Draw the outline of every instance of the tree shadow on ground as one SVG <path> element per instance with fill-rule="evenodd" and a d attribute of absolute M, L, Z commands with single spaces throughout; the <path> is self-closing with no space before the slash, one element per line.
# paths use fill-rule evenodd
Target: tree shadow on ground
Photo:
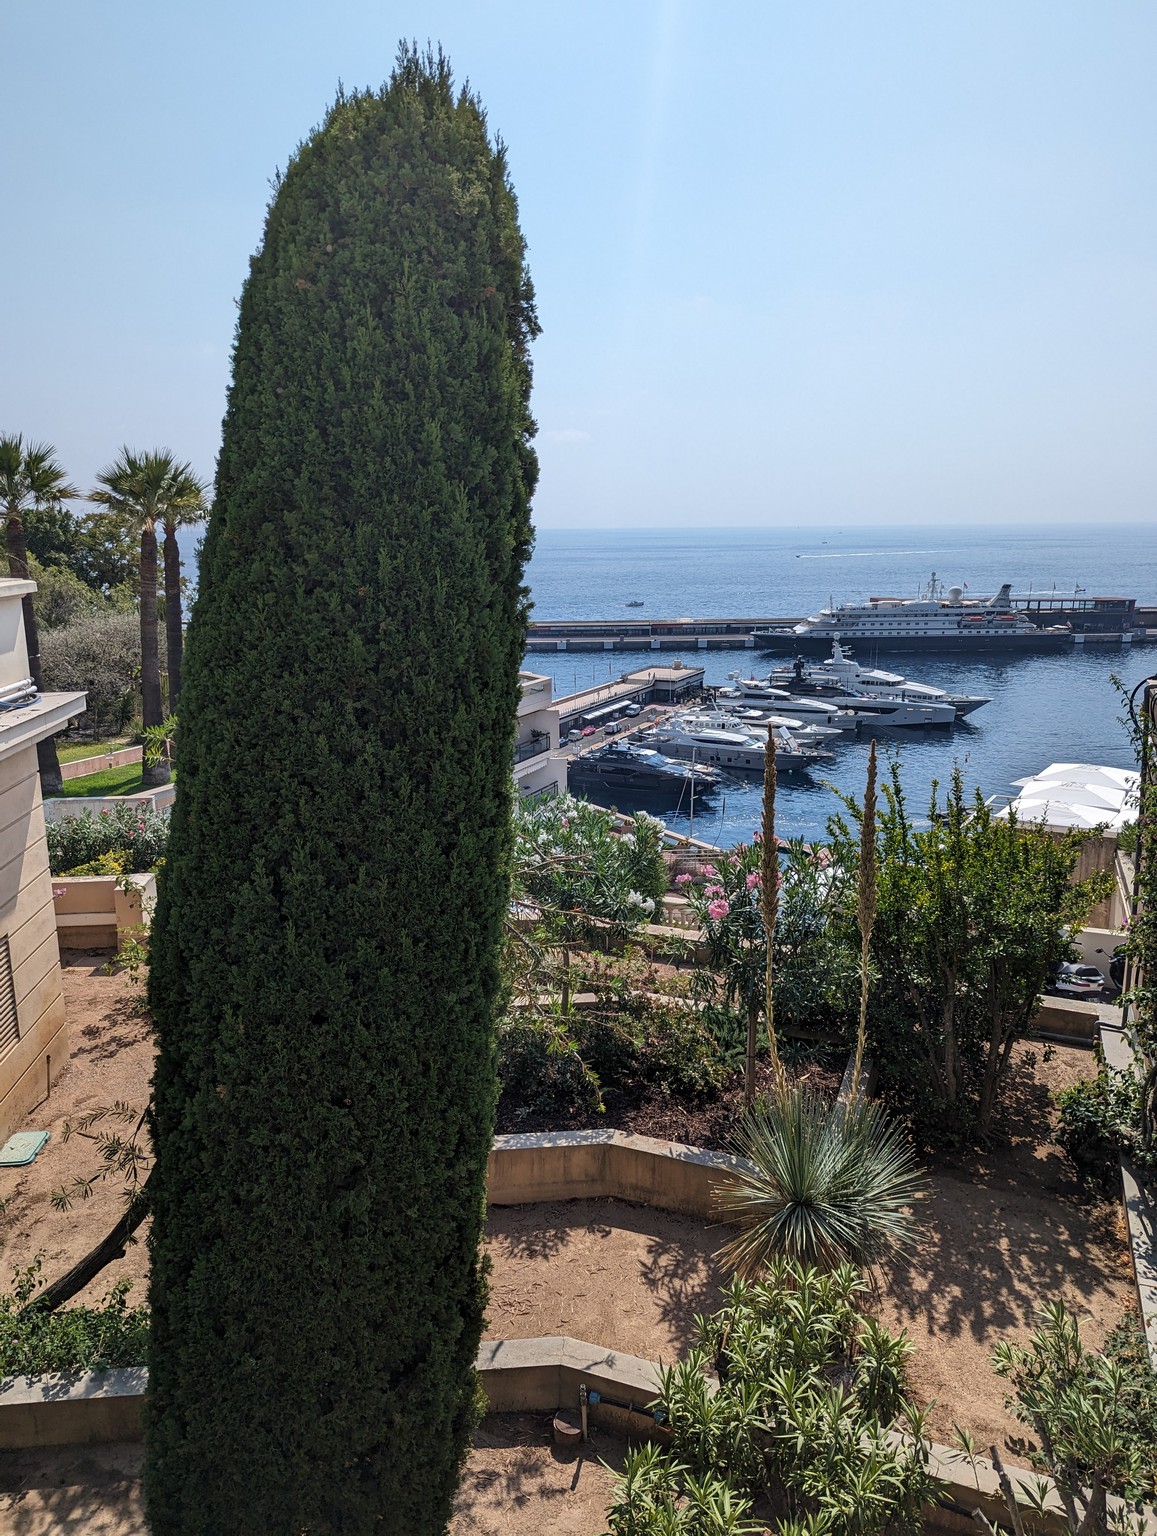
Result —
<path fill-rule="evenodd" d="M 1052 1135 L 1056 1112 L 1048 1085 L 1038 1077 L 1038 1050 L 1024 1050 L 1010 1074 L 987 1146 L 943 1160 L 930 1169 L 927 1189 L 916 1205 L 921 1233 L 914 1251 L 883 1266 L 882 1288 L 901 1322 L 921 1322 L 931 1334 L 953 1337 L 965 1334 L 994 1346 L 1002 1335 L 1033 1327 L 1043 1302 L 1062 1296 L 1081 1316 L 1093 1311 L 1096 1302 L 1121 1290 L 1125 1256 L 1112 1205 L 1090 1199 Z"/>

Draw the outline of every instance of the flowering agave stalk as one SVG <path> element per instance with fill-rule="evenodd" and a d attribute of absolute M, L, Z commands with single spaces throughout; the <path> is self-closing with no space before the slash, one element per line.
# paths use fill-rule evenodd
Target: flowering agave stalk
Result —
<path fill-rule="evenodd" d="M 775 806 L 777 786 L 776 748 L 774 731 L 768 730 L 765 765 L 762 817 L 762 897 L 765 938 L 765 1020 L 776 1093 L 782 1095 L 786 1088 L 786 1077 L 778 1049 L 774 1021 L 774 939 L 777 918 L 779 877 L 778 846 L 775 831 Z M 745 1084 L 745 1101 L 750 1107 L 755 1097 L 755 1019 L 749 1019 Z"/>
<path fill-rule="evenodd" d="M 876 781 L 877 773 L 876 744 L 873 739 L 870 746 L 867 778 L 862 816 L 857 898 L 857 917 L 861 940 L 860 971 L 860 1003 L 855 1056 L 849 1105 L 853 1107 L 859 1095 L 866 1041 L 868 1000 L 870 981 L 870 945 L 876 910 Z"/>

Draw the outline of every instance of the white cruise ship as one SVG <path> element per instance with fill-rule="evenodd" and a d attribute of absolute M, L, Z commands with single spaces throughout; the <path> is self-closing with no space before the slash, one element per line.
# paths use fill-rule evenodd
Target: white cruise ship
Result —
<path fill-rule="evenodd" d="M 855 644 L 861 655 L 873 652 L 1034 652 L 1067 648 L 1072 642 L 1071 625 L 1040 627 L 1011 605 L 1011 584 L 1005 583 L 993 598 L 968 599 L 956 585 L 945 591 L 934 574 L 920 598 L 872 597 L 867 602 L 832 605 L 791 628 L 755 631 L 755 643 L 765 650 L 806 655 L 829 655 L 834 640 Z"/>

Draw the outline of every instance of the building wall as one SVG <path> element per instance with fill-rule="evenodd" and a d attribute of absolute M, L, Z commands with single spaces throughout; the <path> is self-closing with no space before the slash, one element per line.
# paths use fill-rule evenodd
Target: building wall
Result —
<path fill-rule="evenodd" d="M 35 1106 L 46 1098 L 51 1085 L 68 1059 L 68 1043 L 53 899 L 35 746 L 0 756 L 0 935 L 7 935 L 20 1038 L 0 1058 L 0 1141 L 6 1138 Z M 0 974 L 0 985 L 8 984 Z"/>

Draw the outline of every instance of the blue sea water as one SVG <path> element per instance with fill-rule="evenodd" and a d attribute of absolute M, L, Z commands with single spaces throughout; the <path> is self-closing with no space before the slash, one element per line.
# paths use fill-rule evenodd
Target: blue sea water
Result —
<path fill-rule="evenodd" d="M 1146 603 L 1157 603 L 1157 527 L 1099 525 L 1088 528 L 972 528 L 725 529 L 540 531 L 528 575 L 536 619 L 792 616 L 812 613 L 829 601 L 861 600 L 876 594 L 915 596 L 932 575 L 984 595 L 1010 580 L 1016 593 L 1084 590 L 1090 595 L 1133 596 Z M 988 694 L 992 701 L 952 730 L 891 732 L 880 739 L 897 763 L 912 811 L 925 811 L 934 781 L 945 784 L 955 763 L 986 796 L 1016 793 L 1011 782 L 1057 761 L 1133 766 L 1119 698 L 1110 681 L 1115 672 L 1128 687 L 1157 670 L 1157 646 L 1094 646 L 1057 654 L 1009 658 L 881 657 L 879 665 L 951 691 Z M 781 835 L 822 836 L 827 817 L 840 807 L 834 789 L 862 793 L 868 749 L 867 739 L 836 741 L 834 764 L 805 783 L 780 785 L 777 819 Z M 643 653 L 535 653 L 526 665 L 553 678 L 557 696 L 606 680 L 647 662 Z M 737 781 L 696 815 L 696 834 L 726 846 L 748 838 L 759 822 L 759 785 Z M 706 668 L 706 682 L 719 684 L 737 667 L 765 673 L 771 663 L 752 651 L 688 652 L 683 660 Z M 686 816 L 667 818 L 672 827 L 687 829 Z"/>

